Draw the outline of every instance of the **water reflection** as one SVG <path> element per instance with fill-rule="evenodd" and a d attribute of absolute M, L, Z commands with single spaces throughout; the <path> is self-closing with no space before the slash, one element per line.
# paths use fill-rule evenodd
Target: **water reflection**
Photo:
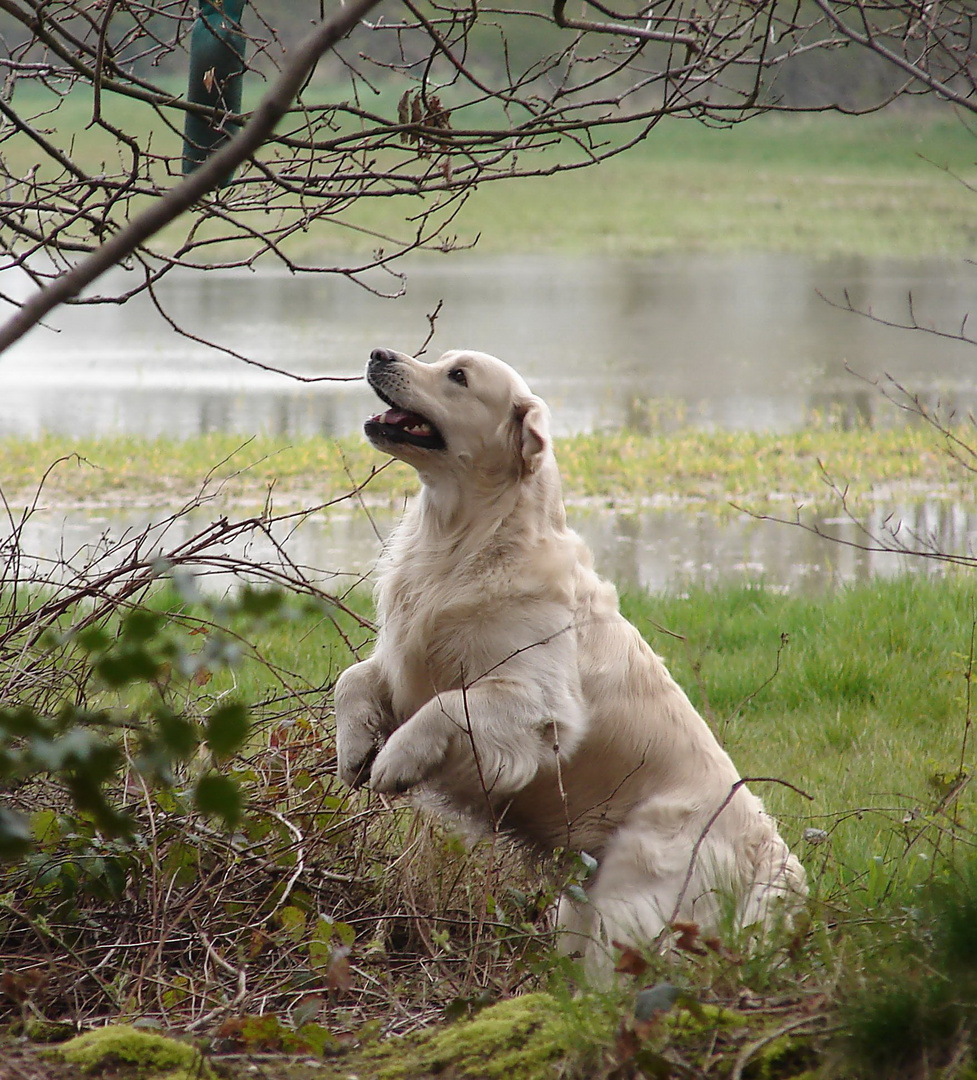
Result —
<path fill-rule="evenodd" d="M 804 521 L 843 543 L 832 543 L 794 525 L 759 519 L 744 513 L 717 513 L 715 509 L 606 507 L 569 507 L 569 519 L 593 549 L 598 570 L 622 586 L 664 591 L 733 580 L 762 583 L 766 587 L 796 591 L 817 591 L 832 585 L 860 582 L 906 572 L 938 573 L 941 564 L 919 558 L 860 550 L 865 536 L 854 523 L 828 513 L 804 514 Z M 275 542 L 282 543 L 292 566 L 307 568 L 307 575 L 328 590 L 342 591 L 373 571 L 382 536 L 388 534 L 401 510 L 390 507 L 364 511 L 345 504 L 312 514 L 298 526 L 291 520 L 271 540 L 259 531 L 236 545 L 220 546 L 220 556 L 247 556 L 253 562 L 276 566 L 280 558 Z M 37 513 L 23 530 L 23 550 L 51 559 L 60 552 L 80 565 L 124 535 L 139 535 L 147 525 L 145 511 L 72 510 Z M 977 512 L 950 501 L 926 499 L 871 511 L 866 522 L 874 533 L 897 528 L 909 547 L 919 546 L 912 537 L 934 542 L 943 551 L 977 552 Z M 218 514 L 212 506 L 191 511 L 158 531 L 155 541 L 160 550 L 170 550 L 210 524 Z M 223 588 L 228 580 L 217 572 L 210 586 Z M 235 510 L 231 520 L 246 514 Z"/>
<path fill-rule="evenodd" d="M 594 547 L 596 563 L 603 574 L 624 585 L 660 591 L 739 580 L 790 591 L 819 591 L 829 586 L 859 583 L 909 572 L 935 573 L 944 569 L 939 563 L 908 555 L 866 550 L 866 534 L 852 520 L 835 516 L 838 511 L 802 512 L 803 529 L 796 524 L 760 519 L 743 512 L 732 517 L 707 509 L 696 512 L 669 510 L 575 513 L 574 525 Z M 977 512 L 950 501 L 932 499 L 909 502 L 896 508 L 875 508 L 862 521 L 875 536 L 895 532 L 908 549 L 920 550 L 932 543 L 940 551 L 977 552 Z M 793 520 L 793 512 L 781 509 L 778 515 Z"/>
<path fill-rule="evenodd" d="M 878 394 L 846 372 L 845 362 L 869 377 L 887 371 L 912 390 L 967 412 L 977 405 L 975 349 L 958 343 L 888 328 L 829 306 L 818 292 L 840 301 L 846 289 L 853 303 L 886 318 L 905 317 L 910 292 L 918 318 L 955 329 L 974 300 L 975 269 L 954 261 L 818 260 L 799 256 L 681 255 L 639 259 L 551 256 L 475 257 L 426 258 L 409 265 L 407 296 L 384 301 L 339 278 L 294 278 L 269 271 L 169 276 L 159 287 L 161 302 L 183 328 L 259 361 L 303 374 L 356 376 L 371 348 L 384 343 L 413 352 L 428 334 L 427 315 L 443 300 L 429 356 L 456 345 L 482 348 L 512 361 L 552 406 L 560 433 L 607 427 L 659 425 L 681 415 L 687 421 L 734 428 L 791 429 L 808 423 L 812 410 L 832 411 L 851 423 L 896 415 Z M 39 327 L 0 359 L 0 434 L 37 435 L 46 430 L 81 435 L 123 432 L 181 437 L 214 430 L 294 436 L 354 432 L 372 405 L 372 397 L 360 384 L 301 384 L 252 368 L 172 331 L 149 304 L 138 299 L 123 305 L 61 309 L 53 318 L 60 332 Z M 18 291 L 6 272 L 0 291 Z"/>

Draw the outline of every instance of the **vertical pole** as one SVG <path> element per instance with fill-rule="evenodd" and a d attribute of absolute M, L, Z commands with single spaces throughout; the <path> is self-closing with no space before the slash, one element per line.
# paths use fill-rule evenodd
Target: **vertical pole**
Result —
<path fill-rule="evenodd" d="M 245 67 L 245 38 L 241 28 L 241 20 L 246 0 L 199 0 L 199 13 L 191 34 L 189 65 L 188 101 L 216 110 L 210 117 L 187 112 L 184 130 L 183 175 L 189 174 L 209 157 L 211 153 L 232 136 L 239 125 L 227 119 L 228 114 L 240 114 Z M 233 174 L 229 173 L 221 182 L 221 186 L 229 182 Z"/>

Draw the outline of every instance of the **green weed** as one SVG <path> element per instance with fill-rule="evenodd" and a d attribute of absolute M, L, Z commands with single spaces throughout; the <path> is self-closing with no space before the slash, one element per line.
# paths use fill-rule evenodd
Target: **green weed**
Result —
<path fill-rule="evenodd" d="M 974 1050 L 974 1025 L 977 1020 L 977 865 L 971 857 L 946 870 L 923 889 L 895 932 L 888 935 L 888 947 L 877 964 L 866 972 L 850 972 L 842 1007 L 846 1022 L 838 1048 L 860 1077 L 896 1080 L 907 1077 L 924 1077 L 944 1068 L 948 1076 L 961 1067 Z"/>
<path fill-rule="evenodd" d="M 667 433 L 605 432 L 558 438 L 555 447 L 568 498 L 633 499 L 668 497 L 691 499 L 751 499 L 763 506 L 773 492 L 807 501 L 829 498 L 828 477 L 835 478 L 855 496 L 879 485 L 911 485 L 937 491 L 959 487 L 959 469 L 945 451 L 945 439 L 927 424 L 894 428 L 842 430 L 818 427 L 796 432 L 707 431 L 690 427 Z M 384 456 L 360 438 L 310 437 L 284 442 L 278 437 L 259 435 L 250 439 L 224 432 L 182 440 L 124 437 L 83 440 L 51 435 L 36 440 L 0 439 L 4 493 L 14 505 L 31 497 L 43 478 L 45 499 L 66 499 L 100 506 L 152 497 L 153 505 L 181 503 L 201 489 L 201 477 L 211 476 L 208 489 L 253 506 L 263 504 L 270 495 L 278 503 L 302 501 L 311 507 L 349 492 L 353 485 L 366 485 L 366 494 L 398 504 L 418 486 L 414 472 Z M 949 429 L 966 440 L 972 438 L 972 428 Z"/>

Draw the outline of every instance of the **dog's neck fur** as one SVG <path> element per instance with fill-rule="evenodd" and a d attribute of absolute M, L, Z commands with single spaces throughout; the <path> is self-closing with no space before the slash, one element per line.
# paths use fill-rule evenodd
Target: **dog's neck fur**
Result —
<path fill-rule="evenodd" d="M 422 490 L 413 512 L 407 515 L 410 530 L 418 542 L 441 549 L 446 545 L 457 553 L 475 553 L 494 541 L 503 540 L 510 532 L 533 533 L 545 530 L 546 536 L 552 536 L 554 528 L 561 531 L 567 527 L 557 463 L 551 452 L 546 454 L 536 471 L 523 476 L 518 484 L 512 484 L 512 478 L 472 471 L 462 475 L 454 472 L 421 475 Z"/>

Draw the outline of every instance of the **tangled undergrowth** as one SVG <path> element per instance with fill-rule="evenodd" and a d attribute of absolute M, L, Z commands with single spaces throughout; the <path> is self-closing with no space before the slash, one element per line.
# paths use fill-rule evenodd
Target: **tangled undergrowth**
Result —
<path fill-rule="evenodd" d="M 321 715 L 328 686 L 292 690 L 244 706 L 230 690 L 220 688 L 216 659 L 231 639 L 191 618 L 179 628 L 144 610 L 139 624 L 154 627 L 134 648 L 131 612 L 119 619 L 112 647 L 95 651 L 74 632 L 50 654 L 75 672 L 74 701 L 52 710 L 47 702 L 6 707 L 3 746 L 7 820 L 28 830 L 18 862 L 6 870 L 0 917 L 5 996 L 28 1018 L 93 1021 L 119 1015 L 148 1017 L 199 1031 L 238 1013 L 267 1012 L 311 1022 L 328 1012 L 333 1027 L 354 1033 L 375 1014 L 375 1004 L 404 1004 L 391 1029 L 415 1026 L 457 999 L 487 991 L 502 997 L 516 989 L 509 959 L 541 934 L 540 916 L 549 899 L 514 887 L 528 876 L 513 872 L 514 856 L 501 850 L 478 856 L 406 808 L 354 796 L 335 779 L 333 741 Z M 193 651 L 182 653 L 173 641 L 179 635 Z M 228 737 L 228 717 L 238 736 Z"/>

